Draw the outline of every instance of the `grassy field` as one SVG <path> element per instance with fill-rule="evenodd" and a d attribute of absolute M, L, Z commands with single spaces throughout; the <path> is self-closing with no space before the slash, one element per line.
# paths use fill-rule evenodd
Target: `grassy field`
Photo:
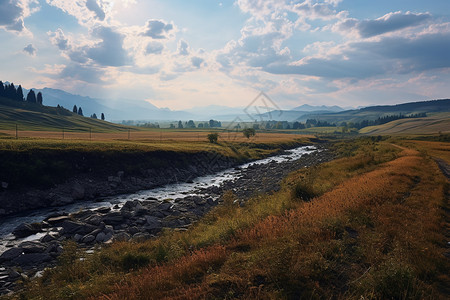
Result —
<path fill-rule="evenodd" d="M 56 131 L 61 132 L 64 128 L 67 130 L 74 130 L 88 132 L 92 130 L 96 132 L 127 131 L 130 127 L 111 123 L 96 119 L 80 116 L 62 108 L 50 107 L 23 102 L 18 102 L 2 98 L 0 100 L 0 130 L 7 133 L 15 131 L 17 123 L 20 131 Z"/>
<path fill-rule="evenodd" d="M 14 297 L 20 299 L 194 299 L 210 298 L 219 299 L 304 299 L 445 299 L 448 291 L 448 276 L 449 262 L 443 255 L 445 247 L 443 207 L 449 208 L 444 195 L 449 185 L 434 162 L 423 152 L 408 148 L 410 144 L 396 145 L 393 140 L 377 142 L 367 138 L 336 144 L 335 149 L 341 158 L 314 168 L 298 170 L 284 180 L 282 191 L 269 195 L 263 195 L 250 199 L 245 207 L 234 206 L 235 195 L 228 191 L 222 204 L 186 232 L 166 231 L 160 238 L 143 243 L 115 243 L 88 255 L 68 244 L 57 268 L 47 271 L 42 278 L 28 282 L 27 290 Z M 442 149 L 436 144 L 419 144 L 422 149 Z M 313 197 L 312 201 L 305 201 L 305 194 Z"/>
<path fill-rule="evenodd" d="M 365 127 L 359 131 L 363 134 L 376 135 L 424 135 L 442 133 L 450 133 L 450 113 L 439 113 L 441 114 L 436 114 L 429 117 L 423 118 L 402 119 L 393 121 L 382 125 Z"/>

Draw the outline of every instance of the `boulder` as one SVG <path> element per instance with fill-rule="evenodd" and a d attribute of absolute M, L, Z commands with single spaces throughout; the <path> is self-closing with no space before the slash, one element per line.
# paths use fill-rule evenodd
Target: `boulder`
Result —
<path fill-rule="evenodd" d="M 22 238 L 27 237 L 31 235 L 35 234 L 41 231 L 42 229 L 40 224 L 36 223 L 31 224 L 27 223 L 23 223 L 14 229 L 12 233 L 18 238 Z"/>
<path fill-rule="evenodd" d="M 23 253 L 23 249 L 19 247 L 14 247 L 2 253 L 2 255 L 0 255 L 0 263 L 8 261 L 10 261 L 15 258 L 19 256 Z"/>
<path fill-rule="evenodd" d="M 41 264 L 52 260 L 52 257 L 47 253 L 30 253 L 28 254 L 24 254 L 12 260 L 13 264 L 24 267 L 25 266 L 36 266 Z"/>
<path fill-rule="evenodd" d="M 152 237 L 149 233 L 145 232 L 146 233 L 139 232 L 135 234 L 134 234 L 132 238 L 133 241 L 139 242 L 143 242 L 150 239 Z"/>
<path fill-rule="evenodd" d="M 67 234 L 76 234 L 85 235 L 94 231 L 97 227 L 92 225 L 70 220 L 65 220 L 60 226 L 64 229 L 64 233 Z"/>
<path fill-rule="evenodd" d="M 110 225 L 117 225 L 123 222 L 124 220 L 124 219 L 123 215 L 119 212 L 112 212 L 102 217 L 104 218 L 102 220 L 105 224 Z"/>
<path fill-rule="evenodd" d="M 45 220 L 48 223 L 52 225 L 56 225 L 63 222 L 64 221 L 70 219 L 70 217 L 66 215 L 64 215 L 60 216 L 50 217 Z"/>
<path fill-rule="evenodd" d="M 148 229 L 153 229 L 160 228 L 162 227 L 162 223 L 160 219 L 156 217 L 152 216 L 145 216 L 146 222 L 146 226 L 144 226 Z"/>
<path fill-rule="evenodd" d="M 131 236 L 125 232 L 121 232 L 116 235 L 115 234 L 114 240 L 117 241 L 129 241 L 131 238 Z"/>
<path fill-rule="evenodd" d="M 27 254 L 30 253 L 41 253 L 45 252 L 46 248 L 46 246 L 39 242 L 38 242 L 27 241 L 20 244 L 19 247 L 23 249 L 23 253 Z"/>
<path fill-rule="evenodd" d="M 91 243 L 96 240 L 96 236 L 92 234 L 90 234 L 85 236 L 81 239 L 82 243 Z"/>

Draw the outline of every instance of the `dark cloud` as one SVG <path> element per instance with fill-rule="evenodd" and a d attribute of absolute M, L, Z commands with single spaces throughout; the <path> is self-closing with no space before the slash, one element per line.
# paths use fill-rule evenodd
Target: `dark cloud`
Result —
<path fill-rule="evenodd" d="M 410 27 L 416 26 L 431 18 L 431 15 L 428 13 L 423 13 L 415 14 L 410 12 L 404 13 L 399 12 L 388 14 L 378 19 L 372 20 L 365 20 L 361 21 L 354 19 L 348 19 L 344 21 L 338 25 L 339 29 L 343 30 L 356 29 L 361 37 L 367 38 L 379 35 L 386 33 L 391 32 Z"/>
<path fill-rule="evenodd" d="M 167 35 L 174 29 L 173 25 L 160 20 L 149 20 L 146 25 L 145 27 L 145 31 L 142 35 L 150 37 L 154 39 L 164 39 L 168 37 Z"/>
<path fill-rule="evenodd" d="M 97 18 L 98 19 L 102 21 L 105 19 L 105 13 L 102 8 L 98 5 L 97 0 L 87 0 L 86 5 L 87 8 L 91 11 L 95 13 Z"/>
<path fill-rule="evenodd" d="M 202 64 L 204 61 L 205 60 L 199 57 L 192 57 L 191 60 L 193 66 L 197 68 L 200 68 Z"/>
<path fill-rule="evenodd" d="M 101 26 L 93 29 L 93 35 L 103 41 L 99 43 L 93 47 L 85 50 L 87 57 L 91 59 L 100 65 L 105 66 L 122 66 L 127 65 L 131 63 L 131 59 L 126 51 L 123 47 L 124 36 L 121 34 L 108 27 Z"/>
<path fill-rule="evenodd" d="M 450 68 L 450 33 L 435 33 L 431 34 L 423 34 L 413 38 L 391 37 L 385 37 L 377 41 L 353 43 L 340 55 L 334 55 L 327 58 L 306 58 L 298 65 L 277 63 L 266 66 L 264 70 L 270 73 L 279 74 L 295 74 L 308 75 L 334 79 L 339 78 L 346 78 L 361 79 L 388 73 L 402 74 L 414 72 L 419 72 L 434 69 Z"/>
<path fill-rule="evenodd" d="M 23 21 L 23 7 L 19 6 L 18 1 L 8 0 L 0 0 L 0 26 L 1 26 L 8 30 L 15 31 L 21 31 L 25 28 Z"/>
<path fill-rule="evenodd" d="M 35 47 L 34 48 L 32 44 L 30 44 L 26 46 L 23 50 L 23 51 L 32 56 L 34 56 L 36 53 L 37 49 Z"/>
<path fill-rule="evenodd" d="M 145 53 L 148 54 L 161 54 L 164 48 L 164 45 L 158 42 L 149 42 L 145 50 Z"/>

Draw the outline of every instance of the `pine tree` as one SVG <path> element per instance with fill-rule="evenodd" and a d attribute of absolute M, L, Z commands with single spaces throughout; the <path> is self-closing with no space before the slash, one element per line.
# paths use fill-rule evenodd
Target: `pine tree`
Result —
<path fill-rule="evenodd" d="M 105 120 L 105 116 L 104 113 L 101 113 L 101 120 Z"/>
<path fill-rule="evenodd" d="M 74 105 L 73 108 L 72 112 L 74 113 L 78 113 L 78 109 L 76 105 Z"/>
<path fill-rule="evenodd" d="M 16 96 L 16 100 L 19 101 L 24 101 L 24 97 L 23 92 L 21 85 L 19 85 L 18 89 L 17 87 Z"/>
<path fill-rule="evenodd" d="M 0 81 L 0 97 L 4 97 L 5 95 L 5 89 L 2 81 Z"/>
<path fill-rule="evenodd" d="M 27 96 L 27 97 L 26 101 L 30 103 L 36 103 L 36 96 L 34 91 L 32 90 L 30 90 Z"/>
<path fill-rule="evenodd" d="M 37 103 L 41 105 L 43 104 L 43 97 L 41 92 L 38 92 L 37 97 Z"/>
<path fill-rule="evenodd" d="M 182 129 L 183 127 L 183 125 L 181 119 L 178 123 L 178 129 Z"/>
<path fill-rule="evenodd" d="M 11 83 L 8 87 L 7 85 L 6 92 L 6 97 L 10 99 L 15 99 L 16 93 L 16 89 L 13 83 Z"/>
<path fill-rule="evenodd" d="M 83 112 L 81 107 L 79 107 L 78 110 L 78 115 L 83 116 Z"/>
<path fill-rule="evenodd" d="M 94 113 L 95 114 L 91 115 L 91 118 L 96 119 L 97 119 L 97 115 Z"/>

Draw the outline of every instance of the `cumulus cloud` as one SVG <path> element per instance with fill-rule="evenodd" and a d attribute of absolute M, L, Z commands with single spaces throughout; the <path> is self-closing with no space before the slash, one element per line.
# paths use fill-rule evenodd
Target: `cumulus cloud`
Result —
<path fill-rule="evenodd" d="M 350 43 L 342 50 L 340 54 L 334 54 L 327 57 L 307 57 L 295 63 L 287 64 L 273 64 L 264 68 L 265 71 L 275 74 L 290 74 L 307 75 L 333 79 L 340 78 L 362 79 L 383 74 L 403 74 L 425 71 L 435 69 L 450 68 L 450 32 L 441 32 L 443 33 L 420 34 L 414 37 L 409 38 L 399 37 L 384 37 L 377 41 L 367 41 Z"/>
<path fill-rule="evenodd" d="M 167 23 L 166 23 L 162 20 L 148 20 L 145 27 L 144 31 L 142 35 L 150 37 L 154 39 L 165 39 L 169 37 L 171 32 L 175 29 L 174 28 L 173 24 Z"/>
<path fill-rule="evenodd" d="M 56 7 L 69 14 L 73 16 L 78 20 L 79 24 L 87 26 L 93 26 L 96 22 L 100 22 L 105 21 L 106 15 L 105 8 L 109 6 L 113 5 L 114 1 L 108 0 L 102 0 L 100 3 L 99 0 L 45 0 L 50 5 Z"/>
<path fill-rule="evenodd" d="M 162 43 L 156 42 L 152 42 L 148 43 L 145 49 L 145 53 L 148 54 L 161 54 L 164 49 L 164 45 Z"/>
<path fill-rule="evenodd" d="M 100 65 L 105 66 L 122 66 L 127 65 L 131 63 L 131 59 L 128 55 L 127 51 L 123 48 L 123 44 L 124 36 L 121 34 L 113 30 L 112 28 L 103 26 L 99 26 L 94 29 L 92 33 L 94 37 L 103 40 L 92 47 L 86 49 L 86 55 L 91 59 Z"/>
<path fill-rule="evenodd" d="M 105 13 L 102 8 L 101 8 L 97 2 L 97 0 L 87 0 L 86 5 L 87 9 L 95 13 L 96 17 L 101 21 L 103 21 L 105 18 Z"/>
<path fill-rule="evenodd" d="M 69 64 L 60 72 L 59 77 L 62 78 L 69 78 L 74 80 L 97 84 L 102 84 L 105 82 L 100 78 L 104 75 L 104 71 L 98 68 L 91 66 L 87 66 L 79 64 Z"/>
<path fill-rule="evenodd" d="M 0 26 L 7 30 L 11 31 L 22 32 L 26 30 L 24 23 L 24 18 L 28 17 L 34 12 L 38 10 L 38 2 L 35 0 L 0 0 Z"/>
<path fill-rule="evenodd" d="M 49 38 L 50 36 L 50 41 L 55 45 L 61 50 L 66 50 L 70 49 L 70 46 L 68 38 L 65 35 L 62 29 L 58 28 L 55 32 L 48 32 Z"/>
<path fill-rule="evenodd" d="M 187 42 L 183 40 L 180 40 L 178 43 L 178 54 L 184 56 L 190 55 L 189 54 L 189 46 Z"/>
<path fill-rule="evenodd" d="M 34 56 L 36 53 L 37 49 L 31 44 L 28 45 L 22 50 L 26 53 L 32 56 Z"/>
<path fill-rule="evenodd" d="M 193 66 L 197 68 L 200 68 L 203 63 L 204 63 L 204 59 L 199 57 L 192 57 L 191 60 Z"/>
<path fill-rule="evenodd" d="M 336 31 L 345 31 L 356 30 L 361 37 L 367 38 L 391 32 L 410 27 L 416 26 L 431 18 L 430 13 L 419 13 L 417 14 L 409 12 L 404 13 L 399 12 L 389 13 L 377 19 L 369 20 L 345 19 L 334 26 Z"/>

